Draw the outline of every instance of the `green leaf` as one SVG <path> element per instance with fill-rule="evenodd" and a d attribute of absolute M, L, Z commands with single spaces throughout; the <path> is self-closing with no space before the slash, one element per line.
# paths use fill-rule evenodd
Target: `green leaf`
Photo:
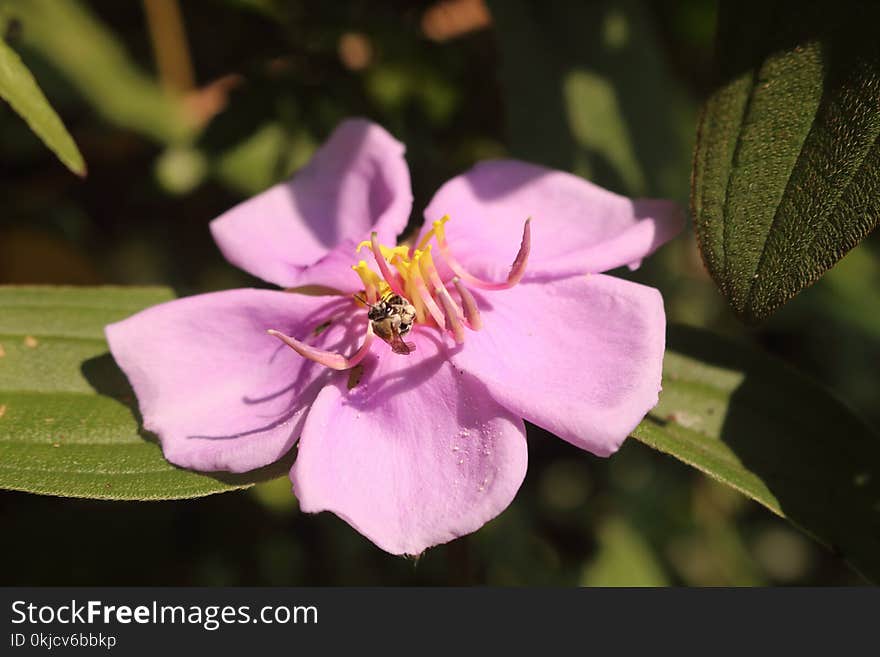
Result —
<path fill-rule="evenodd" d="M 774 0 L 762 2 L 722 2 L 718 31 L 718 84 L 703 108 L 698 134 L 691 200 L 701 251 L 712 277 L 732 307 L 744 321 L 755 322 L 767 317 L 806 286 L 811 284 L 877 226 L 880 216 L 880 45 L 875 29 L 880 22 L 880 3 L 823 1 L 810 3 Z"/>
<path fill-rule="evenodd" d="M 843 556 L 866 577 L 880 582 L 880 438 L 829 392 L 770 357 L 696 328 L 671 326 L 664 366 L 663 390 L 659 404 L 637 428 L 633 437 L 654 448 L 669 454 L 743 493 L 796 525 Z"/>
<path fill-rule="evenodd" d="M 120 320 L 148 306 L 174 298 L 165 288 L 103 288 L 0 287 L 0 426 L 0 488 L 69 497 L 126 500 L 150 500 L 190 498 L 247 487 L 256 482 L 278 476 L 287 467 L 282 463 L 242 475 L 206 474 L 180 469 L 166 462 L 154 436 L 141 431 L 136 401 L 127 381 L 108 352 L 103 333 L 104 325 Z"/>
<path fill-rule="evenodd" d="M 7 101 L 18 114 L 23 118 L 49 149 L 53 151 L 65 166 L 78 175 L 84 176 L 86 172 L 86 165 L 74 141 L 40 89 L 35 79 L 16 53 L 0 37 L 0 97 Z"/>

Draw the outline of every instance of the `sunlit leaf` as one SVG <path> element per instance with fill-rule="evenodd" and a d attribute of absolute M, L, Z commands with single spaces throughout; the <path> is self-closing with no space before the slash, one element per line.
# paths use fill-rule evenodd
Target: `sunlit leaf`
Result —
<path fill-rule="evenodd" d="M 281 466 L 241 475 L 207 475 L 177 468 L 165 461 L 154 436 L 143 433 L 139 422 L 136 401 L 126 379 L 107 351 L 103 327 L 151 305 L 173 298 L 169 290 L 162 288 L 96 288 L 0 287 L 0 430 L 0 488 L 69 497 L 127 500 L 148 500 L 189 498 L 242 488 L 280 474 Z"/>
<path fill-rule="evenodd" d="M 632 434 L 647 445 L 672 455 L 737 490 L 795 524 L 843 556 L 865 576 L 880 582 L 880 438 L 829 392 L 770 357 L 695 328 L 674 327 L 670 330 L 660 403 Z"/>
<path fill-rule="evenodd" d="M 873 2 L 799 2 L 776 0 L 762 3 L 723 2 L 719 18 L 717 86 L 703 108 L 694 163 L 692 202 L 701 249 L 711 275 L 733 309 L 746 321 L 762 320 L 821 275 L 876 226 L 880 218 L 880 46 L 875 27 L 880 23 L 880 4 Z"/>
<path fill-rule="evenodd" d="M 42 92 L 33 76 L 16 53 L 0 38 L 0 98 L 8 102 L 13 109 L 25 120 L 30 127 L 70 170 L 82 177 L 86 172 L 86 165 L 74 141 Z"/>

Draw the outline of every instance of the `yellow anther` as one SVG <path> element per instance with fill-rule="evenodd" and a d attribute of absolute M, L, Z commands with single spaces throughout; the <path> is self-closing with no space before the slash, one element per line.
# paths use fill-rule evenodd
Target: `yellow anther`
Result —
<path fill-rule="evenodd" d="M 372 284 L 378 286 L 380 282 L 380 279 L 378 275 L 370 269 L 365 260 L 360 260 L 357 264 L 352 266 L 352 268 L 359 276 L 364 284 L 365 285 Z"/>
<path fill-rule="evenodd" d="M 429 242 L 439 231 L 443 231 L 443 227 L 446 222 L 450 220 L 449 215 L 444 215 L 441 219 L 433 222 L 433 228 L 424 235 L 417 246 L 417 250 L 424 250 L 429 247 Z"/>
<path fill-rule="evenodd" d="M 420 253 L 420 266 L 424 267 L 427 266 L 433 266 L 432 249 L 432 245 L 428 245 L 425 249 L 417 252 Z"/>
<path fill-rule="evenodd" d="M 449 215 L 444 215 L 441 219 L 433 222 L 433 227 L 432 232 L 437 236 L 438 240 L 445 239 L 445 225 L 450 219 Z"/>
<path fill-rule="evenodd" d="M 389 260 L 395 257 L 408 258 L 409 248 L 405 246 L 401 245 L 390 248 L 382 246 L 381 249 L 384 257 Z"/>
<path fill-rule="evenodd" d="M 378 275 L 370 269 L 365 260 L 360 260 L 357 265 L 351 267 L 358 275 L 362 281 L 365 295 L 368 302 L 373 303 L 381 294 L 380 289 L 384 283 Z"/>
<path fill-rule="evenodd" d="M 381 254 L 386 260 L 390 261 L 395 257 L 399 256 L 404 257 L 408 257 L 409 247 L 403 246 L 387 247 L 383 245 L 380 245 Z M 356 252 L 358 253 L 365 248 L 372 251 L 371 241 L 363 241 L 358 246 Z"/>
<path fill-rule="evenodd" d="M 435 288 L 439 285 L 442 285 L 436 270 L 431 252 L 431 246 L 429 245 L 424 251 L 422 256 L 419 261 L 420 271 L 424 280 L 431 283 Z"/>
<path fill-rule="evenodd" d="M 408 275 L 411 264 L 410 258 L 405 258 L 398 255 L 391 259 L 391 263 L 398 271 L 403 279 L 406 280 Z"/>

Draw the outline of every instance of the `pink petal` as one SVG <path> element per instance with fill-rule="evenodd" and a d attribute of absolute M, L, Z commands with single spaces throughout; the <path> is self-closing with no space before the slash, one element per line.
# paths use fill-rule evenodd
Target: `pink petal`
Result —
<path fill-rule="evenodd" d="M 406 224 L 411 210 L 412 200 L 409 172 L 404 156 L 404 147 L 381 127 L 361 118 L 342 122 L 308 164 L 291 179 L 277 185 L 229 210 L 211 223 L 212 235 L 228 261 L 254 275 L 283 287 L 323 282 L 307 279 L 304 275 L 308 268 L 346 240 L 359 242 L 376 229 L 385 242 L 393 243 Z"/>
<path fill-rule="evenodd" d="M 500 160 L 481 163 L 465 173 L 450 180 L 439 189 L 425 211 L 426 229 L 447 213 L 452 219 L 445 227 L 454 255 L 475 274 L 502 281 L 518 248 L 524 220 L 532 216 L 532 244 L 526 280 L 542 273 L 597 273 L 625 265 L 634 265 L 676 235 L 682 229 L 684 218 L 681 210 L 674 202 L 649 199 L 632 200 L 608 191 L 574 175 L 515 160 Z"/>
<path fill-rule="evenodd" d="M 351 294 L 363 289 L 363 284 L 359 276 L 352 270 L 352 266 L 365 256 L 357 254 L 357 247 L 361 240 L 350 240 L 346 239 L 311 266 L 304 268 L 296 276 L 295 286 L 306 286 L 313 285 L 328 288 L 342 294 Z"/>
<path fill-rule="evenodd" d="M 113 357 L 127 376 L 137 396 L 145 428 L 158 434 L 166 458 L 177 465 L 204 471 L 226 470 L 240 473 L 272 463 L 288 452 L 299 435 L 309 405 L 334 374 L 324 367 L 304 359 L 265 332 L 272 327 L 301 339 L 314 339 L 314 329 L 329 317 L 342 316 L 315 341 L 325 348 L 336 345 L 344 350 L 356 343 L 365 326 L 349 327 L 343 320 L 353 321 L 350 299 L 327 297 L 311 297 L 275 291 L 240 289 L 190 297 L 155 306 L 105 329 Z"/>
<path fill-rule="evenodd" d="M 603 457 L 615 452 L 636 425 L 658 401 L 665 341 L 665 317 L 662 299 L 658 290 L 606 275 L 577 276 L 544 284 L 522 284 L 508 291 L 485 295 L 490 307 L 483 305 L 484 330 L 469 334 L 463 348 L 451 358 L 456 366 L 484 381 L 494 397 L 510 411 L 580 447 Z"/>
<path fill-rule="evenodd" d="M 351 390 L 340 381 L 323 389 L 312 406 L 299 446 L 299 453 L 290 476 L 302 509 L 307 512 L 332 511 L 384 550 L 394 554 L 419 554 L 424 550 L 476 530 L 509 506 L 526 473 L 527 455 L 523 421 L 494 402 L 478 379 L 454 369 L 437 337 L 416 331 L 406 338 L 415 341 L 418 349 L 409 356 L 396 355 L 381 344 L 365 362 L 362 380 Z"/>

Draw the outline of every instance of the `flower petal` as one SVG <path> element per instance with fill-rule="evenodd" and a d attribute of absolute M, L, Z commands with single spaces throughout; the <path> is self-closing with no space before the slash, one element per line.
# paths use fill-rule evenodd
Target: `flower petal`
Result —
<path fill-rule="evenodd" d="M 296 354 L 265 332 L 273 327 L 301 339 L 314 338 L 314 329 L 329 317 L 342 316 L 316 339 L 318 346 L 347 349 L 358 340 L 356 327 L 352 327 L 351 301 L 344 298 L 304 296 L 276 291 L 241 289 L 189 297 L 158 305 L 105 328 L 112 354 L 128 378 L 139 401 L 144 427 L 158 435 L 166 458 L 177 465 L 204 471 L 226 470 L 239 473 L 272 463 L 289 451 L 298 436 L 308 408 L 318 392 L 334 376 L 329 370 Z"/>
<path fill-rule="evenodd" d="M 404 146 L 379 126 L 361 118 L 342 122 L 307 165 L 288 181 L 279 184 L 229 210 L 211 223 L 212 236 L 229 262 L 260 278 L 283 287 L 323 283 L 303 277 L 309 266 L 317 262 L 345 240 L 359 242 L 375 229 L 384 240 L 393 243 L 406 224 L 411 210 L 412 200 L 409 172 L 404 156 Z"/>
<path fill-rule="evenodd" d="M 365 362 L 362 380 L 352 389 L 340 381 L 323 389 L 309 412 L 291 477 L 301 508 L 306 512 L 333 511 L 381 548 L 394 554 L 419 554 L 427 548 L 474 531 L 508 507 L 524 477 L 527 463 L 524 423 L 495 402 L 478 380 L 451 367 L 447 352 L 437 338 L 417 330 L 408 336 L 418 345 L 415 353 L 402 357 L 381 344 Z"/>
<path fill-rule="evenodd" d="M 346 239 L 314 264 L 303 269 L 296 275 L 295 287 L 304 286 L 317 286 L 323 288 L 328 288 L 341 294 L 349 294 L 357 292 L 363 288 L 363 284 L 359 276 L 351 268 L 358 261 L 357 248 L 359 241 Z"/>
<path fill-rule="evenodd" d="M 665 317 L 662 299 L 658 290 L 606 275 L 578 276 L 543 284 L 531 283 L 486 296 L 492 307 L 482 307 L 484 330 L 469 334 L 464 346 L 452 358 L 453 364 L 483 381 L 499 403 L 527 420 L 594 454 L 606 456 L 616 451 L 635 426 L 658 401 L 665 341 Z"/>
<path fill-rule="evenodd" d="M 648 199 L 632 200 L 608 191 L 574 175 L 515 160 L 499 160 L 481 163 L 465 173 L 450 180 L 439 189 L 425 211 L 426 229 L 447 213 L 453 219 L 445 226 L 449 242 L 460 262 L 476 274 L 492 280 L 504 280 L 512 258 L 517 251 L 524 221 L 532 216 L 532 244 L 526 281 L 542 273 L 597 273 L 625 265 L 637 266 L 640 260 L 654 251 L 680 231 L 685 220 L 681 209 L 671 201 Z"/>

